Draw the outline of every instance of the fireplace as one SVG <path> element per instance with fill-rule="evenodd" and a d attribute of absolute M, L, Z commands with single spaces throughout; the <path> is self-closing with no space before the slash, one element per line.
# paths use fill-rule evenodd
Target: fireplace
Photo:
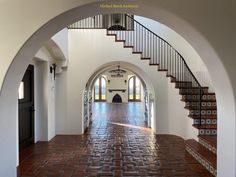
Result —
<path fill-rule="evenodd" d="M 112 100 L 113 103 L 122 103 L 122 99 L 120 95 L 119 94 L 115 94 Z"/>

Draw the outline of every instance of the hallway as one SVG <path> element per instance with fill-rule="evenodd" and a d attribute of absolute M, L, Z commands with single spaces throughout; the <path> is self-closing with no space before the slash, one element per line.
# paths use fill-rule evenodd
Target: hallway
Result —
<path fill-rule="evenodd" d="M 20 153 L 20 165 L 18 169 L 19 177 L 66 177 L 89 176 L 138 176 L 187 177 L 210 177 L 212 176 L 185 151 L 185 147 L 184 140 L 176 136 L 168 135 L 154 135 L 151 129 L 145 126 L 143 114 L 142 103 L 115 104 L 101 103 L 94 103 L 94 113 L 95 120 L 89 128 L 85 135 L 75 135 L 73 136 L 59 135 L 49 142 L 40 142 Z"/>

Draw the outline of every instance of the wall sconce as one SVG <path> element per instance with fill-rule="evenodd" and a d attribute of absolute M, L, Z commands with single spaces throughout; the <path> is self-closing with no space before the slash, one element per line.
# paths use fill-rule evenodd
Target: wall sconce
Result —
<path fill-rule="evenodd" d="M 57 67 L 56 63 L 53 63 L 51 67 L 50 65 L 50 72 L 51 74 L 54 73 L 54 79 L 55 81 L 56 68 Z"/>
<path fill-rule="evenodd" d="M 108 80 L 108 84 L 110 84 L 110 80 Z"/>
<path fill-rule="evenodd" d="M 127 83 L 127 80 L 124 80 L 125 84 Z"/>

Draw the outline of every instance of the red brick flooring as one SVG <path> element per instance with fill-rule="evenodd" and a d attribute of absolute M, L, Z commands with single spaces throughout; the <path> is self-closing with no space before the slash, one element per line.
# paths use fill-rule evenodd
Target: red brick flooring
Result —
<path fill-rule="evenodd" d="M 38 143 L 21 152 L 20 155 L 20 165 L 18 169 L 19 177 L 77 177 L 81 176 L 86 177 L 95 176 L 99 177 L 114 176 L 124 176 L 128 177 L 135 176 L 178 177 L 211 177 L 208 172 L 201 167 L 185 150 L 184 140 L 176 136 L 170 135 L 154 135 L 151 130 L 145 126 L 143 115 L 142 103 L 116 104 L 96 103 L 94 116 L 95 120 L 85 135 L 77 136 L 57 136 L 48 143 Z"/>

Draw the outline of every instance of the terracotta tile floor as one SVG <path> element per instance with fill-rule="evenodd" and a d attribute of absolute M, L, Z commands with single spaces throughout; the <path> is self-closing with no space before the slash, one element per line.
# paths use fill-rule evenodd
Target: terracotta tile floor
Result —
<path fill-rule="evenodd" d="M 21 152 L 20 157 L 20 165 L 18 169 L 19 177 L 63 177 L 96 176 L 100 177 L 113 176 L 145 176 L 168 177 L 206 177 L 211 176 L 190 156 L 185 151 L 184 140 L 176 136 L 168 135 L 154 135 L 150 129 L 146 127 L 144 122 L 142 104 L 140 103 L 117 104 L 95 103 L 95 120 L 85 135 L 77 136 L 57 136 L 48 143 L 38 143 Z"/>

